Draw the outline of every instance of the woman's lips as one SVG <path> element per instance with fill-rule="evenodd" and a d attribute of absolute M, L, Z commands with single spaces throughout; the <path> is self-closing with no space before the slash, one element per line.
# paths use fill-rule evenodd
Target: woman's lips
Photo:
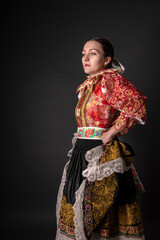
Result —
<path fill-rule="evenodd" d="M 88 64 L 83 65 L 86 67 L 91 66 Z"/>

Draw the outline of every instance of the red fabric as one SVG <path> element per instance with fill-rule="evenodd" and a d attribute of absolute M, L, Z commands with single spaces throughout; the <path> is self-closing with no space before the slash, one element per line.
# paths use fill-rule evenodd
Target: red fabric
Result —
<path fill-rule="evenodd" d="M 75 112 L 77 120 L 78 127 L 84 127 L 88 126 L 106 128 L 110 128 L 114 123 L 115 129 L 120 130 L 120 134 L 127 133 L 130 128 L 134 126 L 137 122 L 141 124 L 145 124 L 146 120 L 147 106 L 147 97 L 140 92 L 131 82 L 119 74 L 116 69 L 106 69 L 91 78 L 87 77 L 87 80 L 78 87 L 77 92 L 80 92 L 80 100 L 77 105 L 77 111 Z M 87 96 L 88 91 L 91 91 L 92 86 L 93 88 L 92 92 L 84 106 L 85 118 L 85 123 L 82 124 L 82 110 L 81 108 L 83 105 Z"/>

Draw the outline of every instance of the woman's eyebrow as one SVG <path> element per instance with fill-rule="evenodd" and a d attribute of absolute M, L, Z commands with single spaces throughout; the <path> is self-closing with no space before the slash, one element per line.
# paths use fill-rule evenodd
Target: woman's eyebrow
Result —
<path fill-rule="evenodd" d="M 89 51 L 96 50 L 97 52 L 101 52 L 97 49 L 89 49 Z M 82 50 L 82 52 L 85 52 L 85 50 Z"/>

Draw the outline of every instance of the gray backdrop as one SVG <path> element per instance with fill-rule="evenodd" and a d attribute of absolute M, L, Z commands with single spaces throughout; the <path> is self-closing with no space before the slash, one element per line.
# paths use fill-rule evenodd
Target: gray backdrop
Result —
<path fill-rule="evenodd" d="M 160 213 L 159 209 L 160 195 L 159 190 L 160 174 L 159 170 L 160 162 L 158 153 L 159 121 L 159 42 L 159 14 L 158 1 L 150 0 L 128 1 L 106 1 L 58 1 L 46 1 L 27 3 L 7 3 L 1 7 L 1 12 L 3 23 L 3 45 L 2 70 L 3 74 L 2 81 L 4 85 L 2 89 L 4 111 L 3 115 L 4 122 L 2 126 L 3 136 L 2 180 L 3 233 L 5 240 L 12 238 L 21 239 L 48 240 L 55 239 L 56 224 L 55 213 L 56 197 L 64 165 L 68 161 L 67 153 L 71 146 L 71 141 L 73 134 L 76 130 L 74 111 L 77 101 L 76 88 L 86 79 L 81 64 L 81 51 L 86 40 L 93 36 L 101 36 L 107 38 L 113 43 L 115 50 L 115 56 L 126 68 L 125 76 L 144 94 L 148 96 L 148 115 L 146 125 L 136 125 L 123 139 L 132 146 L 136 154 L 134 163 L 145 188 L 146 192 L 140 199 L 144 225 L 147 240 L 159 239 Z"/>

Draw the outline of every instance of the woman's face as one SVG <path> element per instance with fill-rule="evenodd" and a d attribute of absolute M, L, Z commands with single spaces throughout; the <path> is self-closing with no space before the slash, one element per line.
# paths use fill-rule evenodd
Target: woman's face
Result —
<path fill-rule="evenodd" d="M 91 40 L 91 41 L 86 42 L 82 51 L 82 63 L 84 70 L 85 73 L 91 75 L 89 76 L 93 76 L 106 67 L 111 60 L 111 58 L 110 57 L 106 57 L 104 56 L 104 52 L 100 43 L 96 41 Z"/>

